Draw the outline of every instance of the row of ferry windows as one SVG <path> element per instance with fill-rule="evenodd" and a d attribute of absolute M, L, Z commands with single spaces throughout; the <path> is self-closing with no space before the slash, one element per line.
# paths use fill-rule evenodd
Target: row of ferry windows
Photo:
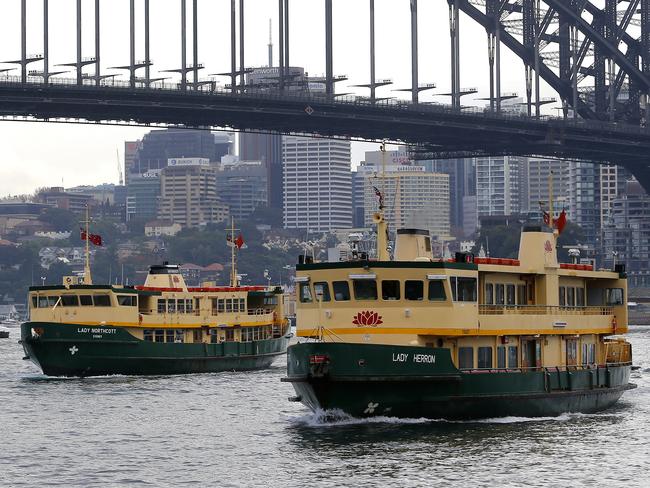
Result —
<path fill-rule="evenodd" d="M 451 277 L 450 282 L 453 301 L 476 301 L 476 278 Z M 378 300 L 378 288 L 377 281 L 364 279 L 362 280 L 352 280 L 352 285 L 355 300 Z M 425 286 L 423 280 L 405 280 L 403 290 L 403 296 L 405 300 L 414 301 L 421 301 L 425 299 Z M 381 299 L 387 301 L 400 300 L 402 296 L 402 288 L 400 280 L 381 280 Z M 427 297 L 429 301 L 445 301 L 447 297 L 443 280 L 428 280 Z M 335 301 L 347 301 L 351 299 L 349 281 L 333 281 L 332 290 Z M 329 282 L 314 282 L 313 287 L 313 293 L 324 302 L 330 302 L 332 298 Z M 309 283 L 300 283 L 299 292 L 299 298 L 302 303 L 310 303 L 314 301 L 311 287 Z"/>
<path fill-rule="evenodd" d="M 161 314 L 164 313 L 193 313 L 194 309 L 194 303 L 192 299 L 158 299 L 157 304 L 157 312 Z"/>
<path fill-rule="evenodd" d="M 497 369 L 514 369 L 518 368 L 518 346 L 497 346 Z M 477 369 L 489 369 L 493 368 L 493 358 L 492 360 L 493 348 L 490 346 L 477 347 Z M 460 347 L 458 351 L 458 365 L 459 369 L 474 369 L 474 347 Z M 577 340 L 568 340 L 566 343 L 566 366 L 576 366 L 578 363 L 578 345 Z M 583 343 L 582 346 L 582 366 L 592 365 L 596 363 L 596 344 Z"/>
<path fill-rule="evenodd" d="M 99 295 L 73 295 L 51 296 L 32 296 L 32 308 L 52 308 L 55 306 L 69 307 L 74 306 L 87 306 L 110 307 L 111 303 L 110 296 L 105 294 Z M 133 295 L 117 295 L 117 301 L 120 306 L 137 306 L 137 296 Z"/>
<path fill-rule="evenodd" d="M 183 343 L 185 338 L 185 331 L 182 329 L 144 329 L 143 334 L 145 341 L 163 343 Z M 246 327 L 240 329 L 240 342 L 250 342 L 272 338 L 272 332 L 270 327 L 266 326 L 259 326 L 257 327 Z M 209 334 L 211 343 L 218 343 L 218 329 L 210 329 Z M 202 330 L 193 330 L 193 338 L 194 342 L 202 342 Z M 234 329 L 226 329 L 225 341 L 234 341 Z"/>

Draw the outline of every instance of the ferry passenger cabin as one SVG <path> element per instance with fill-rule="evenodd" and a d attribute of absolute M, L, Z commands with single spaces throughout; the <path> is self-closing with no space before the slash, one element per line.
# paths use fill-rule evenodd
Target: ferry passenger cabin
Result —
<path fill-rule="evenodd" d="M 624 270 L 598 272 L 587 265 L 557 263 L 555 236 L 537 227 L 528 227 L 522 234 L 518 259 L 474 259 L 471 255 L 459 253 L 454 261 L 432 260 L 428 234 L 415 230 L 398 230 L 394 261 L 355 260 L 343 262 L 297 264 L 297 335 L 332 342 L 403 345 L 448 348 L 455 364 L 461 370 L 491 370 L 590 367 L 600 364 L 632 361 L 629 343 L 606 337 L 627 331 L 627 296 Z"/>
<path fill-rule="evenodd" d="M 129 287 L 105 285 L 90 285 L 76 284 L 57 286 L 32 286 L 29 293 L 30 321 L 48 323 L 69 323 L 78 326 L 109 326 L 126 327 L 134 337 L 148 341 L 162 343 L 211 343 L 248 342 L 281 337 L 286 333 L 288 324 L 284 316 L 284 303 L 280 287 L 249 286 L 227 287 L 187 287 L 178 266 L 165 264 L 151 267 L 144 286 Z"/>

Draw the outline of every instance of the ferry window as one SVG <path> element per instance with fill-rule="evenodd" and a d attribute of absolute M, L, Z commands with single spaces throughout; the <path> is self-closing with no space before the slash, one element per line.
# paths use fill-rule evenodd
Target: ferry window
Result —
<path fill-rule="evenodd" d="M 607 288 L 606 291 L 606 305 L 610 306 L 613 305 L 621 305 L 624 303 L 623 296 L 623 288 Z"/>
<path fill-rule="evenodd" d="M 299 296 L 300 302 L 305 303 L 310 303 L 313 301 L 312 296 L 310 285 L 307 283 L 300 283 L 299 286 Z"/>
<path fill-rule="evenodd" d="M 506 367 L 506 347 L 504 346 L 497 346 L 497 368 L 500 369 L 505 369 Z"/>
<path fill-rule="evenodd" d="M 355 299 L 360 300 L 377 300 L 377 285 L 375 280 L 367 280 L 353 280 L 353 286 Z"/>
<path fill-rule="evenodd" d="M 588 363 L 587 344 L 582 344 L 582 363 L 583 365 L 587 365 Z"/>
<path fill-rule="evenodd" d="M 177 343 L 183 343 L 184 341 L 184 330 L 175 330 L 175 337 L 174 342 Z"/>
<path fill-rule="evenodd" d="M 240 298 L 239 301 L 239 306 L 240 312 L 245 312 L 246 310 L 246 303 L 245 298 Z"/>
<path fill-rule="evenodd" d="M 36 296 L 32 296 L 31 298 L 32 304 L 32 308 L 38 308 L 38 297 Z"/>
<path fill-rule="evenodd" d="M 169 313 L 174 313 L 176 310 L 176 300 L 172 299 L 168 299 L 167 302 L 167 309 Z"/>
<path fill-rule="evenodd" d="M 596 345 L 594 344 L 588 344 L 588 364 L 595 364 L 596 362 Z"/>
<path fill-rule="evenodd" d="M 499 305 L 503 305 L 505 302 L 505 288 L 503 284 L 495 284 L 495 304 Z"/>
<path fill-rule="evenodd" d="M 226 329 L 225 334 L 225 340 L 230 342 L 234 341 L 234 330 L 232 329 Z"/>
<path fill-rule="evenodd" d="M 577 340 L 571 339 L 566 341 L 566 366 L 573 366 L 577 365 Z"/>
<path fill-rule="evenodd" d="M 209 332 L 210 339 L 210 343 L 211 343 L 215 344 L 219 342 L 219 335 L 218 337 L 219 331 L 216 329 L 210 329 Z"/>
<path fill-rule="evenodd" d="M 526 285 L 522 284 L 518 285 L 517 286 L 517 304 L 520 305 L 525 305 L 527 304 L 526 293 Z"/>
<path fill-rule="evenodd" d="M 188 313 L 192 313 L 193 311 L 193 300 L 191 299 L 186 299 L 186 312 Z"/>
<path fill-rule="evenodd" d="M 81 306 L 92 306 L 93 304 L 92 296 L 90 295 L 82 295 L 78 298 L 80 298 L 80 302 Z"/>
<path fill-rule="evenodd" d="M 423 300 L 424 291 L 423 282 L 418 280 L 406 280 L 405 283 L 405 299 L 408 300 L 420 301 Z"/>
<path fill-rule="evenodd" d="M 477 293 L 476 278 L 458 277 L 451 277 L 452 294 L 455 301 L 464 301 L 475 302 Z"/>
<path fill-rule="evenodd" d="M 382 290 L 382 300 L 400 300 L 400 281 L 396 280 L 383 280 L 381 284 Z"/>
<path fill-rule="evenodd" d="M 54 307 L 59 301 L 60 297 L 58 296 L 48 296 L 47 299 L 49 308 L 50 307 Z"/>
<path fill-rule="evenodd" d="M 165 333 L 165 342 L 169 343 L 173 343 L 174 342 L 175 332 L 174 330 L 166 330 Z"/>
<path fill-rule="evenodd" d="M 485 286 L 485 304 L 492 305 L 494 302 L 494 287 L 492 283 L 486 283 Z"/>
<path fill-rule="evenodd" d="M 492 347 L 486 346 L 488 347 L 478 347 L 478 369 L 488 369 L 492 368 Z"/>
<path fill-rule="evenodd" d="M 61 299 L 61 305 L 65 307 L 72 306 L 77 306 L 79 305 L 78 301 L 78 297 L 75 295 L 63 295 Z"/>
<path fill-rule="evenodd" d="M 40 296 L 39 299 L 39 308 L 47 308 L 48 306 L 48 298 L 43 296 Z"/>
<path fill-rule="evenodd" d="M 470 369 L 474 367 L 473 356 L 473 347 L 460 347 L 458 351 L 459 365 L 459 369 Z"/>
<path fill-rule="evenodd" d="M 226 313 L 232 313 L 233 311 L 233 300 L 231 299 L 227 299 L 225 300 L 226 310 L 225 308 Z"/>
<path fill-rule="evenodd" d="M 515 305 L 515 285 L 513 284 L 507 284 L 506 287 L 506 301 L 507 305 Z"/>
<path fill-rule="evenodd" d="M 122 306 L 137 306 L 137 297 L 132 295 L 117 295 L 118 304 Z"/>
<path fill-rule="evenodd" d="M 111 307 L 110 296 L 108 295 L 94 295 L 93 299 L 95 307 L 96 306 L 107 307 Z"/>
<path fill-rule="evenodd" d="M 155 342 L 164 342 L 164 330 L 160 329 L 156 329 L 155 332 Z"/>
<path fill-rule="evenodd" d="M 194 343 L 198 343 L 202 342 L 202 330 L 198 329 L 200 330 L 193 330 L 193 341 Z"/>
<path fill-rule="evenodd" d="M 429 301 L 446 301 L 446 295 L 444 287 L 444 281 L 440 280 L 431 280 L 428 285 Z"/>
<path fill-rule="evenodd" d="M 249 342 L 251 341 L 250 334 L 250 328 L 246 327 L 241 329 L 241 342 Z"/>
<path fill-rule="evenodd" d="M 566 289 L 564 286 L 560 286 L 562 287 L 559 287 L 559 306 L 565 306 L 566 304 Z"/>
<path fill-rule="evenodd" d="M 585 305 L 585 299 L 584 288 L 580 287 L 579 287 L 577 288 L 576 289 L 576 306 L 580 307 L 584 307 Z"/>
<path fill-rule="evenodd" d="M 165 313 L 166 311 L 166 300 L 164 299 L 158 299 L 157 304 L 157 312 L 160 313 Z"/>
<path fill-rule="evenodd" d="M 183 299 L 179 299 L 177 303 L 177 308 L 179 313 L 185 313 L 185 300 Z"/>
<path fill-rule="evenodd" d="M 567 287 L 566 292 L 567 292 L 567 296 L 566 298 L 567 302 L 567 306 L 571 307 L 575 306 L 575 289 L 572 287 Z"/>
<path fill-rule="evenodd" d="M 518 347 L 516 346 L 508 346 L 508 356 L 507 367 L 513 369 L 518 367 Z"/>
<path fill-rule="evenodd" d="M 193 307 L 197 312 L 200 311 L 200 298 L 194 298 L 194 305 Z"/>
<path fill-rule="evenodd" d="M 337 301 L 350 301 L 350 296 L 349 285 L 347 281 L 334 281 L 333 284 L 334 299 Z"/>
<path fill-rule="evenodd" d="M 315 296 L 322 295 L 321 299 L 323 302 L 327 302 L 331 301 L 329 286 L 327 282 L 314 282 L 314 292 Z"/>
<path fill-rule="evenodd" d="M 145 329 L 143 332 L 145 341 L 149 341 L 153 342 L 154 331 L 149 329 Z"/>
<path fill-rule="evenodd" d="M 217 309 L 218 313 L 223 313 L 225 310 L 225 299 L 218 299 L 217 302 Z"/>

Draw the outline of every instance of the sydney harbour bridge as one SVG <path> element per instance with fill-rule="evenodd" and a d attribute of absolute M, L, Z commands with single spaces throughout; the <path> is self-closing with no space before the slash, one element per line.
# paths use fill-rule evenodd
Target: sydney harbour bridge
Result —
<path fill-rule="evenodd" d="M 279 59 L 266 78 L 252 78 L 245 54 L 246 20 L 257 14 L 247 10 L 245 0 L 213 0 L 230 6 L 229 15 L 214 20 L 219 29 L 230 30 L 230 71 L 219 74 L 224 83 L 200 76 L 204 67 L 197 54 L 215 50 L 198 44 L 198 19 L 206 0 L 175 0 L 164 3 L 139 0 L 76 0 L 75 24 L 76 52 L 67 53 L 73 61 L 54 65 L 48 44 L 58 25 L 50 20 L 50 9 L 60 3 L 47 0 L 7 0 L 0 8 L 0 13 L 10 1 L 19 5 L 15 19 L 5 17 L 4 21 L 20 27 L 14 36 L 0 30 L 0 42 L 11 47 L 16 57 L 0 61 L 0 117 L 9 120 L 76 121 L 86 123 L 118 123 L 266 131 L 401 142 L 409 145 L 420 158 L 440 158 L 509 155 L 534 155 L 623 165 L 650 191 L 650 128 L 647 122 L 650 87 L 650 0 L 401 0 L 390 2 L 390 9 L 407 9 L 411 23 L 403 27 L 410 32 L 410 83 L 407 100 L 388 97 L 381 92 L 393 82 L 376 77 L 376 53 L 375 0 L 356 0 L 367 6 L 365 18 L 357 18 L 356 42 L 367 45 L 368 79 L 355 88 L 366 90 L 363 96 L 340 93 L 346 77 L 335 72 L 334 28 L 338 20 L 332 4 L 342 1 L 338 16 L 345 12 L 343 0 L 312 1 L 317 10 L 310 21 L 324 23 L 324 66 L 309 66 L 310 71 L 323 71 L 325 75 L 310 78 L 290 64 L 293 43 L 306 42 L 291 35 L 291 1 L 267 0 L 274 5 L 276 35 L 279 42 Z M 428 23 L 417 12 L 426 2 L 445 4 L 449 17 L 448 43 L 438 48 L 449 50 L 451 62 L 447 105 L 423 101 L 422 92 L 437 88 L 418 79 L 423 58 L 430 62 L 433 54 L 419 45 L 418 28 Z M 485 31 L 487 94 L 484 107 L 471 107 L 464 102 L 477 90 L 462 88 L 478 80 L 461 80 L 463 26 L 478 23 Z M 151 10 L 168 9 L 167 15 L 177 19 L 177 32 L 170 34 L 181 47 L 177 65 L 158 70 L 151 61 Z M 128 51 L 121 66 L 111 67 L 102 62 L 104 34 L 117 28 L 101 15 L 118 2 L 128 4 Z M 525 88 L 521 110 L 514 113 L 503 108 L 514 95 L 503 93 L 502 79 L 504 49 L 518 57 Z M 544 107 L 555 102 L 562 108 L 556 117 L 546 116 Z M 555 91 L 555 97 L 541 97 L 541 83 Z M 94 45 L 82 45 L 86 32 L 94 32 Z M 37 54 L 28 53 L 27 43 L 41 47 Z M 27 14 L 39 8 L 38 23 Z M 144 53 L 144 59 L 136 59 L 136 48 Z M 93 57 L 82 55 L 92 48 Z"/>

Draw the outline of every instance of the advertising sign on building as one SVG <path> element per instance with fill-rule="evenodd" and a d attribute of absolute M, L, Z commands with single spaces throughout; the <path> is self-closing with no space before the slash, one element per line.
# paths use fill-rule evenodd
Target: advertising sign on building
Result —
<path fill-rule="evenodd" d="M 208 158 L 173 158 L 168 160 L 168 166 L 209 166 L 210 162 Z"/>

